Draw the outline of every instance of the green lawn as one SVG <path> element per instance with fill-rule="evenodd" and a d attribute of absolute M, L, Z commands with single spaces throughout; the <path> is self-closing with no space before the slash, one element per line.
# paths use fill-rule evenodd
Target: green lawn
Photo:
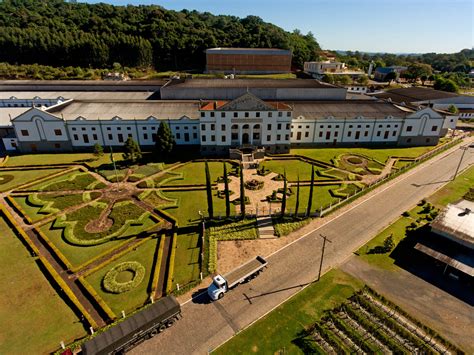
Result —
<path fill-rule="evenodd" d="M 99 166 L 103 164 L 107 164 L 111 162 L 110 157 L 110 153 L 106 153 L 97 159 L 92 153 L 66 153 L 44 154 L 37 154 L 27 154 L 15 156 L 10 156 L 5 166 L 39 165 L 62 164 L 66 164 L 77 163 L 75 164 L 87 163 L 92 166 L 95 167 Z M 122 161 L 122 153 L 114 153 L 114 158 L 116 162 Z"/>
<path fill-rule="evenodd" d="M 381 232 L 365 245 L 358 250 L 360 257 L 372 264 L 385 269 L 397 269 L 394 264 L 395 260 L 390 255 L 390 253 L 380 254 L 367 254 L 368 251 L 377 246 L 382 246 L 385 239 L 392 234 L 396 246 L 406 235 L 406 227 L 424 215 L 420 214 L 422 207 L 417 206 L 409 211 L 410 217 L 401 217 L 396 221 Z M 449 203 L 456 201 L 462 197 L 474 184 L 474 166 L 466 171 L 444 187 L 428 198 L 426 200 L 441 209 Z"/>
<path fill-rule="evenodd" d="M 57 195 L 37 194 L 39 199 L 43 202 L 40 204 L 36 204 L 37 201 L 31 201 L 32 197 L 36 194 L 32 194 L 28 196 L 14 196 L 13 198 L 18 204 L 26 215 L 34 222 L 38 221 L 53 213 L 55 213 L 65 209 L 65 208 L 79 204 L 83 202 L 83 198 L 82 194 L 62 195 Z M 43 206 L 47 204 L 54 210 L 48 209 L 44 210 Z"/>
<path fill-rule="evenodd" d="M 200 268 L 199 261 L 200 250 L 199 245 L 199 233 L 188 233 L 186 234 L 178 234 L 177 239 L 177 247 L 175 257 L 174 275 L 173 278 L 174 282 L 173 289 L 177 283 L 182 286 L 188 283 L 199 279 Z"/>
<path fill-rule="evenodd" d="M 0 171 L 0 191 L 6 191 L 27 183 L 32 182 L 52 174 L 57 173 L 64 169 L 43 169 L 41 170 L 22 170 Z"/>
<path fill-rule="evenodd" d="M 172 172 L 179 173 L 183 173 L 183 179 L 171 181 L 165 185 L 185 185 L 200 184 L 204 185 L 206 183 L 205 172 L 205 162 L 191 162 L 193 163 L 188 163 L 176 169 L 171 170 Z M 213 162 L 211 161 L 208 163 L 211 177 L 211 181 L 214 182 L 218 177 L 223 176 L 223 162 Z M 233 165 L 226 162 L 228 174 L 232 169 Z"/>
<path fill-rule="evenodd" d="M 330 203 L 334 203 L 338 201 L 338 199 L 331 196 L 329 190 L 336 189 L 341 185 L 317 185 L 314 187 L 313 194 L 312 211 L 319 211 L 320 207 L 324 207 L 329 205 Z M 300 192 L 299 211 L 300 213 L 305 212 L 307 208 L 310 188 L 309 186 L 300 186 Z M 296 186 L 292 186 L 293 195 L 288 196 L 287 201 L 287 211 L 294 212 L 295 208 L 296 200 Z"/>
<path fill-rule="evenodd" d="M 52 222 L 44 225 L 40 229 L 48 238 L 53 243 L 75 268 L 87 262 L 100 254 L 117 247 L 126 240 L 121 239 L 107 242 L 102 244 L 90 246 L 76 246 L 66 242 L 62 237 L 63 231 L 62 229 L 51 229 Z"/>
<path fill-rule="evenodd" d="M 34 190 L 47 191 L 72 190 L 80 190 L 85 189 L 102 188 L 106 186 L 95 178 L 95 177 L 87 172 L 81 172 L 76 170 L 65 174 L 61 175 L 49 180 L 28 187 L 28 189 Z"/>
<path fill-rule="evenodd" d="M 153 272 L 153 264 L 155 252 L 160 238 L 155 238 L 147 241 L 135 249 L 116 260 L 94 273 L 86 277 L 86 281 L 91 285 L 109 306 L 116 315 L 120 316 L 123 309 L 127 314 L 133 311 L 148 302 L 149 298 L 149 286 Z M 102 289 L 102 282 L 103 278 L 108 271 L 120 263 L 129 261 L 136 261 L 143 265 L 145 269 L 145 275 L 143 281 L 135 288 L 129 291 L 119 294 L 110 293 Z"/>
<path fill-rule="evenodd" d="M 449 203 L 455 202 L 461 198 L 465 194 L 466 194 L 470 187 L 474 187 L 474 165 L 461 174 L 453 181 L 449 183 L 444 187 L 428 198 L 428 201 L 437 206 L 445 206 Z"/>
<path fill-rule="evenodd" d="M 164 191 L 163 196 L 173 199 L 178 199 L 178 207 L 165 210 L 178 219 L 179 226 L 182 227 L 189 225 L 194 225 L 198 224 L 200 220 L 199 211 L 201 211 L 203 215 L 208 216 L 207 196 L 205 190 L 197 190 L 193 191 Z M 225 200 L 216 196 L 217 190 L 213 190 L 213 195 L 214 216 L 225 216 Z M 235 213 L 234 207 L 231 203 L 231 214 Z"/>
<path fill-rule="evenodd" d="M 329 272 L 322 277 L 320 281 L 311 285 L 291 298 L 269 314 L 238 334 L 213 352 L 217 354 L 303 354 L 302 350 L 296 345 L 299 333 L 312 324 L 319 320 L 325 310 L 331 309 L 343 302 L 355 292 L 363 286 L 359 281 L 337 269 Z"/>
<path fill-rule="evenodd" d="M 85 331 L 75 314 L 58 295 L 42 273 L 33 259 L 28 253 L 20 241 L 13 233 L 2 217 L 0 223 L 0 279 L 2 283 L 0 290 L 0 354 L 18 354 L 49 353 L 58 349 L 61 340 L 67 343 L 85 335 Z"/>
<path fill-rule="evenodd" d="M 300 181 L 311 181 L 311 164 L 297 159 L 291 160 L 272 160 L 264 161 L 262 164 L 264 167 L 278 174 L 282 174 L 286 171 L 287 180 L 296 182 L 299 174 Z M 315 179 L 320 180 L 329 178 L 321 178 L 316 175 L 316 171 L 324 169 L 315 166 Z"/>
<path fill-rule="evenodd" d="M 299 148 L 291 149 L 291 154 L 301 155 L 328 163 L 331 163 L 331 159 L 343 154 L 357 154 L 364 155 L 384 163 L 391 156 L 397 157 L 414 158 L 419 156 L 429 151 L 435 147 L 428 146 L 430 147 L 425 147 L 389 148 Z"/>

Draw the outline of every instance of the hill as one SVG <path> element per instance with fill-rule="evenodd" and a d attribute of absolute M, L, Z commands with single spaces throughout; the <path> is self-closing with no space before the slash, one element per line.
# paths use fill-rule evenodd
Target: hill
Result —
<path fill-rule="evenodd" d="M 183 10 L 179 12 L 168 10 L 156 5 L 138 6 L 118 6 L 103 4 L 70 3 L 58 0 L 0 0 L 0 61 L 15 64 L 29 64 L 34 63 L 58 66 L 74 66 L 99 68 L 110 67 L 117 62 L 124 66 L 133 67 L 145 67 L 152 66 L 161 71 L 166 70 L 203 69 L 205 62 L 204 49 L 211 47 L 273 47 L 293 50 L 293 66 L 302 67 L 305 61 L 314 59 L 320 47 L 311 33 L 304 35 L 298 31 L 288 32 L 255 16 L 242 18 Z"/>

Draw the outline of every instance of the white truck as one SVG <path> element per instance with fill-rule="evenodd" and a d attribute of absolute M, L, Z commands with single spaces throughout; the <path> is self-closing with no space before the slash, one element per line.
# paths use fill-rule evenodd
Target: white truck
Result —
<path fill-rule="evenodd" d="M 250 280 L 257 276 L 267 266 L 267 262 L 262 256 L 258 256 L 254 259 L 253 259 L 234 270 L 223 276 L 219 274 L 213 278 L 213 281 L 210 285 L 207 290 L 209 297 L 213 300 L 217 300 L 222 298 L 224 294 L 237 285 Z"/>

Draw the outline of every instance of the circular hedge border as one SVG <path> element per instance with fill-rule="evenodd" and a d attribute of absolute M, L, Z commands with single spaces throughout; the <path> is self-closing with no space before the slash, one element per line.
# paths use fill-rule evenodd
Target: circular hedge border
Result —
<path fill-rule="evenodd" d="M 142 282 L 145 275 L 145 269 L 143 265 L 138 262 L 134 261 L 124 262 L 117 265 L 108 271 L 105 275 L 103 279 L 103 286 L 106 291 L 117 294 L 121 293 L 126 292 L 138 286 Z M 130 281 L 122 283 L 118 282 L 116 279 L 119 273 L 125 271 L 130 271 L 134 273 L 133 279 Z"/>
<path fill-rule="evenodd" d="M 360 165 L 364 163 L 364 160 L 361 158 L 355 156 L 351 156 L 347 158 L 347 161 L 351 164 L 356 165 Z"/>
<path fill-rule="evenodd" d="M 9 174 L 3 174 L 1 175 L 0 176 L 0 185 L 6 184 L 7 183 L 13 180 L 14 178 L 14 176 Z"/>

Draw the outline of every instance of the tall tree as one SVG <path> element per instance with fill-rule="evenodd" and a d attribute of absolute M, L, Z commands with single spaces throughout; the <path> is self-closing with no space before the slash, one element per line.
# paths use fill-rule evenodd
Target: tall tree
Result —
<path fill-rule="evenodd" d="M 140 147 L 136 141 L 131 137 L 128 137 L 124 145 L 124 149 L 123 158 L 128 162 L 134 163 L 141 159 L 142 157 L 142 153 Z"/>
<path fill-rule="evenodd" d="M 283 181 L 284 183 L 282 200 L 281 209 L 281 217 L 283 218 L 285 214 L 286 210 L 287 194 L 287 184 L 286 173 L 286 169 L 284 170 Z"/>
<path fill-rule="evenodd" d="M 224 167 L 224 171 L 223 175 L 224 179 L 224 192 L 225 196 L 226 212 L 226 217 L 228 218 L 230 215 L 230 194 L 229 190 L 228 177 L 226 164 L 225 162 L 223 163 Z"/>
<path fill-rule="evenodd" d="M 164 121 L 162 121 L 158 129 L 156 138 L 155 149 L 158 155 L 160 160 L 164 161 L 169 155 L 172 151 L 174 147 L 175 143 L 174 137 L 168 124 Z"/>
<path fill-rule="evenodd" d="M 93 154 L 98 158 L 104 155 L 104 150 L 102 146 L 98 143 L 97 142 L 94 146 L 94 149 Z"/>
<path fill-rule="evenodd" d="M 311 179 L 309 195 L 308 199 L 308 203 L 306 213 L 306 217 L 309 217 L 311 213 L 312 207 L 313 195 L 314 183 L 315 173 L 314 169 L 314 165 L 312 165 Z"/>
<path fill-rule="evenodd" d="M 245 189 L 243 173 L 243 165 L 241 165 L 239 170 L 240 178 L 240 206 L 242 217 L 245 217 Z"/>
<path fill-rule="evenodd" d="M 205 165 L 206 185 L 207 198 L 208 206 L 208 214 L 211 219 L 214 217 L 213 212 L 214 214 L 213 207 L 213 202 L 212 191 L 211 178 L 208 163 L 206 160 Z"/>
<path fill-rule="evenodd" d="M 298 216 L 299 205 L 300 189 L 300 180 L 299 175 L 298 173 L 297 184 L 296 198 L 295 209 L 295 218 L 299 217 Z"/>

